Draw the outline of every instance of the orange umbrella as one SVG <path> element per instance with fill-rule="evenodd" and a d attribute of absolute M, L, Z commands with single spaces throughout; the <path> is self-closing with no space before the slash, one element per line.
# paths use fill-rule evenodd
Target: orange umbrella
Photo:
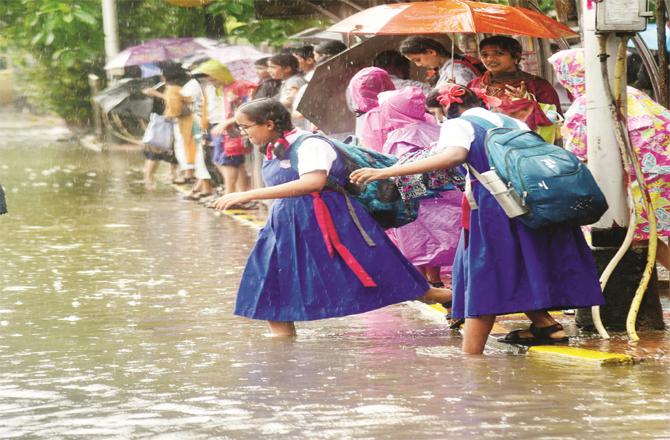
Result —
<path fill-rule="evenodd" d="M 478 33 L 520 35 L 544 38 L 559 38 L 577 35 L 570 28 L 540 13 L 524 8 L 495 4 L 455 0 L 441 0 L 437 1 L 388 4 L 374 7 L 361 11 L 330 27 L 328 31 L 359 34 L 392 35 L 458 33 Z"/>

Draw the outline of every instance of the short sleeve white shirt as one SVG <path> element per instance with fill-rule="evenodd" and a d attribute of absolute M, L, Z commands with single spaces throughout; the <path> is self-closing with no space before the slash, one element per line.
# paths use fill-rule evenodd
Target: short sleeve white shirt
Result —
<path fill-rule="evenodd" d="M 439 68 L 439 77 L 435 88 L 438 89 L 448 83 L 454 82 L 458 84 L 466 86 L 469 82 L 478 77 L 477 73 L 467 66 L 458 62 L 454 64 L 454 59 L 450 59 Z M 453 81 L 451 81 L 452 77 L 452 65 L 453 67 Z"/>
<path fill-rule="evenodd" d="M 225 103 L 222 96 L 217 92 L 216 86 L 208 83 L 202 84 L 195 79 L 190 79 L 182 88 L 180 94 L 191 99 L 194 106 L 193 110 L 198 117 L 202 114 L 203 92 L 205 93 L 207 101 L 208 124 L 217 124 L 225 121 Z"/>
<path fill-rule="evenodd" d="M 332 165 L 337 158 L 337 155 L 333 147 L 327 141 L 317 138 L 312 137 L 303 141 L 298 151 L 298 173 L 301 175 L 318 170 L 322 170 L 329 174 Z M 285 139 L 291 144 L 296 141 L 299 136 L 311 133 L 297 128 L 296 131 L 288 135 Z"/>
<path fill-rule="evenodd" d="M 467 120 L 459 118 L 445 120 L 442 124 L 440 131 L 440 136 L 436 147 L 438 151 L 454 147 L 460 147 L 469 150 L 471 145 L 475 138 L 475 131 L 473 125 Z M 503 122 L 500 115 L 480 107 L 467 109 L 462 115 L 476 116 L 484 119 L 499 127 L 503 127 Z M 524 122 L 514 119 L 520 129 L 530 129 Z"/>

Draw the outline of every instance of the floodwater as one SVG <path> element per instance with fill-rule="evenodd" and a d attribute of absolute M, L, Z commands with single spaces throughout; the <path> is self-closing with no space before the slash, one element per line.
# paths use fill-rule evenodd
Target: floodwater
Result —
<path fill-rule="evenodd" d="M 670 438 L 670 361 L 659 348 L 643 364 L 621 367 L 599 367 L 516 355 L 490 349 L 485 357 L 468 357 L 459 353 L 460 336 L 404 304 L 358 316 L 301 324 L 296 341 L 267 338 L 264 324 L 232 316 L 238 280 L 256 231 L 180 198 L 167 185 L 148 192 L 141 184 L 141 154 L 137 152 L 92 153 L 71 143 L 55 142 L 48 129 L 24 129 L 18 134 L 10 127 L 0 131 L 0 181 L 8 192 L 10 215 L 0 217 L 0 438 L 93 439 L 442 439 L 467 437 L 549 439 L 618 438 Z M 667 342 L 667 331 L 652 336 Z"/>

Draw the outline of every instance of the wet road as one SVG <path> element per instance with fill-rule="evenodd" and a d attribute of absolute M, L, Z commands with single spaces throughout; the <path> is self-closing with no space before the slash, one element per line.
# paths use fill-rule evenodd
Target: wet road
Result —
<path fill-rule="evenodd" d="M 403 304 L 359 316 L 301 324 L 297 341 L 266 338 L 264 324 L 232 316 L 237 283 L 256 231 L 182 200 L 167 185 L 147 192 L 141 184 L 141 155 L 137 152 L 92 153 L 70 143 L 55 142 L 51 131 L 34 128 L 20 132 L 6 127 L 0 130 L 0 182 L 8 189 L 10 216 L 0 216 L 0 438 L 97 439 L 285 439 L 436 439 L 469 437 L 549 439 L 566 438 L 670 438 L 670 360 L 660 351 L 653 353 L 652 360 L 630 367 L 597 368 L 491 351 L 481 359 L 460 355 L 460 337 Z M 665 341 L 669 334 L 661 332 L 652 337 Z"/>

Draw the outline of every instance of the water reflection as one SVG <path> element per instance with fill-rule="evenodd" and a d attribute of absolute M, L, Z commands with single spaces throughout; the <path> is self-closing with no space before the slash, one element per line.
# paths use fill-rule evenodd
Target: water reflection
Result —
<path fill-rule="evenodd" d="M 212 438 L 427 439 L 474 435 L 496 438 L 566 438 L 639 436 L 643 438 L 670 436 L 669 361 L 660 354 L 654 361 L 633 367 L 603 368 L 564 364 L 492 350 L 484 359 L 460 355 L 460 339 L 440 324 L 421 318 L 416 311 L 403 305 L 360 316 L 301 324 L 296 341 L 266 338 L 264 324 L 231 316 L 238 279 L 256 232 L 180 199 L 167 186 L 148 193 L 141 184 L 139 153 L 90 153 L 69 144 L 31 142 L 30 149 L 19 141 L 0 145 L 0 179 L 8 191 L 11 215 L 0 218 L 0 372 L 0 438 L 105 438 L 208 439 Z M 668 332 L 658 332 L 659 341 L 668 339 Z"/>

